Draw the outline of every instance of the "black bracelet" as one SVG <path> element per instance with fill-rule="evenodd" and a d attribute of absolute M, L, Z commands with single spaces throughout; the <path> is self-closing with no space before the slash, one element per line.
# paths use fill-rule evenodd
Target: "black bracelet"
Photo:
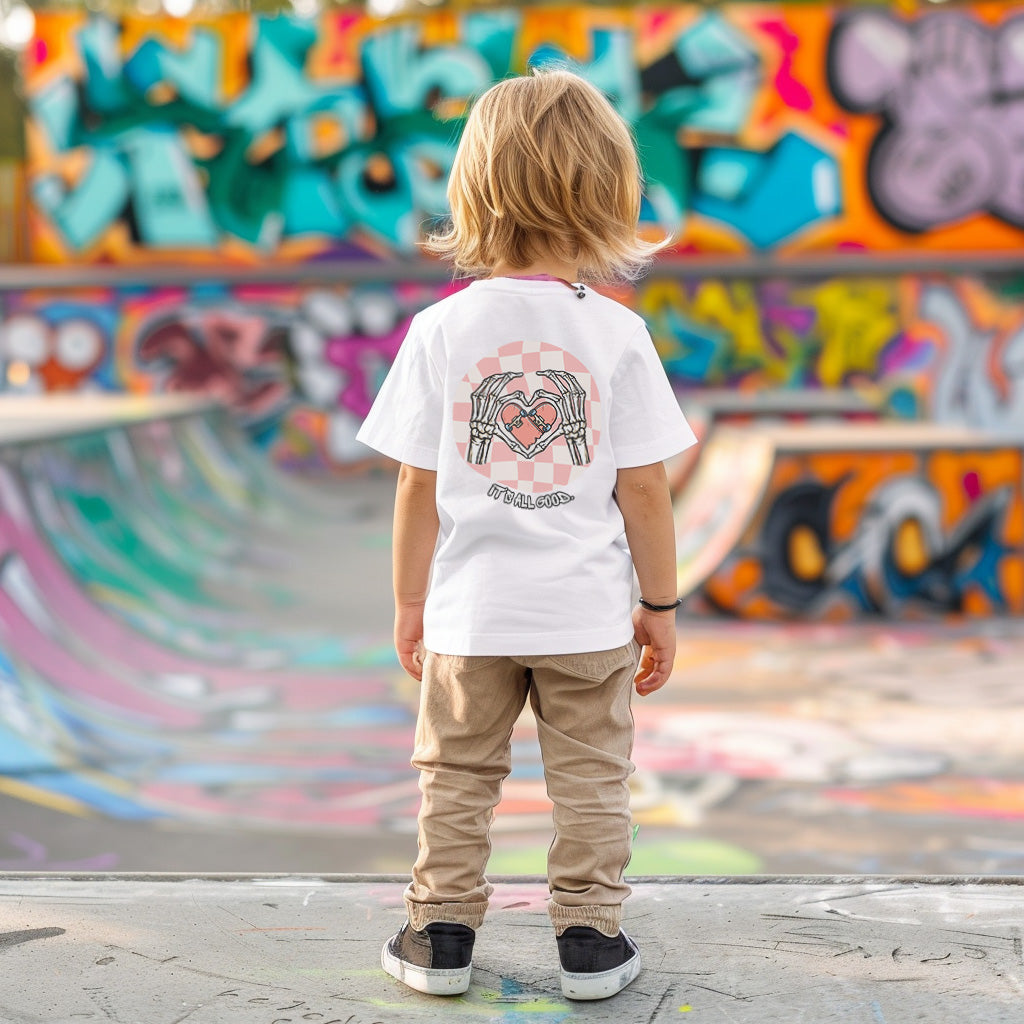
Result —
<path fill-rule="evenodd" d="M 658 612 L 673 610 L 681 606 L 683 602 L 683 598 L 679 598 L 674 602 L 670 604 L 660 605 L 653 604 L 640 597 L 639 604 L 647 610 Z"/>

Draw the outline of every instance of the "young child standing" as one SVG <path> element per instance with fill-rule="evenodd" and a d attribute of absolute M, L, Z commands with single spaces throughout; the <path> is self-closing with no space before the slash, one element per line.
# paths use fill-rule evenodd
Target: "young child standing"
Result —
<path fill-rule="evenodd" d="M 473 944 L 493 891 L 485 876 L 492 813 L 510 769 L 510 733 L 528 698 L 536 719 L 556 834 L 548 855 L 549 911 L 557 939 L 563 994 L 571 999 L 601 999 L 619 992 L 640 973 L 640 952 L 620 926 L 631 840 L 628 786 L 633 735 L 630 690 L 646 696 L 668 680 L 675 653 L 676 572 L 673 521 L 663 461 L 694 443 L 641 317 L 588 285 L 634 275 L 660 246 L 639 241 L 640 171 L 630 131 L 601 93 L 576 75 L 560 69 L 504 80 L 483 94 L 469 116 L 448 181 L 451 228 L 426 244 L 475 281 L 417 315 L 358 437 L 400 463 L 394 526 L 395 643 L 402 666 L 422 687 L 412 764 L 420 771 L 419 853 L 405 897 L 409 920 L 382 950 L 383 969 L 419 992 L 459 994 L 469 986 Z M 635 571 L 642 597 L 632 613 Z"/>

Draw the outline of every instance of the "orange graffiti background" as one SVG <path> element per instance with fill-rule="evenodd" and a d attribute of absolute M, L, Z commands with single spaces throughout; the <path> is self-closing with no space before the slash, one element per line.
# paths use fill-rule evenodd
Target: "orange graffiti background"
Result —
<path fill-rule="evenodd" d="M 903 232 L 885 220 L 871 203 L 866 171 L 870 147 L 883 122 L 878 114 L 853 114 L 839 105 L 828 87 L 827 57 L 830 34 L 842 8 L 820 4 L 746 4 L 721 5 L 715 12 L 739 31 L 761 60 L 761 80 L 745 123 L 734 136 L 712 139 L 683 128 L 677 141 L 683 149 L 714 144 L 761 154 L 791 131 L 833 156 L 839 171 L 840 211 L 783 240 L 771 251 L 783 256 L 819 252 L 927 252 L 944 253 L 1019 250 L 1024 244 L 1024 231 L 984 212 L 920 233 Z M 642 68 L 668 54 L 681 32 L 707 13 L 704 6 L 691 4 L 668 8 L 593 8 L 582 5 L 508 12 L 518 20 L 510 72 L 521 73 L 536 46 L 553 46 L 585 65 L 595 60 L 596 33 L 610 28 L 628 32 L 637 68 Z M 331 239 L 315 235 L 283 239 L 267 251 L 222 233 L 213 249 L 149 247 L 135 241 L 123 219 L 111 225 L 101 238 L 78 251 L 68 245 L 50 219 L 30 199 L 26 211 L 29 257 L 46 262 L 254 263 L 307 261 L 330 251 Z M 416 26 L 421 49 L 469 44 L 463 26 L 468 12 L 444 11 L 410 19 L 374 20 L 352 10 L 326 13 L 317 21 L 318 39 L 303 68 L 309 82 L 359 83 L 361 77 L 360 44 L 369 36 L 407 23 Z M 219 93 L 225 106 L 239 96 L 251 81 L 250 56 L 256 15 L 236 13 L 187 19 L 129 16 L 118 20 L 121 53 L 128 56 L 144 39 L 155 39 L 178 52 L 190 46 L 198 29 L 215 37 L 219 48 Z M 80 84 L 86 72 L 74 38 L 89 16 L 85 12 L 43 11 L 37 16 L 37 36 L 23 60 L 24 89 L 30 102 L 63 75 Z M 55 153 L 34 117 L 26 122 L 29 184 L 50 175 L 71 189 L 87 173 L 93 156 L 87 146 Z M 649 226 L 678 232 L 677 255 L 696 253 L 747 254 L 752 246 L 735 228 L 690 211 L 681 224 Z M 980 23 L 994 27 L 1015 16 L 1015 7 L 991 1 L 958 8 Z M 283 129 L 254 142 L 253 159 L 283 146 Z M 193 156 L 199 161 L 213 141 L 196 131 L 185 132 Z M 377 239 L 358 237 L 368 258 L 386 258 L 394 254 Z M 434 109 L 444 119 L 462 115 L 466 99 L 446 99 Z M 340 145 L 324 121 L 315 128 L 327 149 Z M 922 9 L 901 14 L 908 24 L 934 13 Z"/>

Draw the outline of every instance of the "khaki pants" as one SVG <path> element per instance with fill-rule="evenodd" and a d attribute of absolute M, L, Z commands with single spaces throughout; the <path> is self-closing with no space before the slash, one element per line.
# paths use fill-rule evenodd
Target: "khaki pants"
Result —
<path fill-rule="evenodd" d="M 629 698 L 641 647 L 634 641 L 620 648 L 587 654 L 513 657 L 426 655 L 412 765 L 420 771 L 419 853 L 405 897 L 412 927 L 419 930 L 432 921 L 460 922 L 476 929 L 482 924 L 492 890 L 484 874 L 490 851 L 489 830 L 503 781 L 511 769 L 510 734 L 528 696 L 536 719 L 549 798 L 553 801 L 554 839 L 548 852 L 549 912 L 557 934 L 572 925 L 585 925 L 614 936 L 619 930 L 622 902 L 631 890 L 621 879 L 632 849 L 627 778 L 635 768 L 630 760 L 634 730 Z"/>

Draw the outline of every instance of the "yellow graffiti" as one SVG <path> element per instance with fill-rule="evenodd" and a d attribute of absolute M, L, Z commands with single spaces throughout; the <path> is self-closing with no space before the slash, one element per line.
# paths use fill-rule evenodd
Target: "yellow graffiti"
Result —
<path fill-rule="evenodd" d="M 788 539 L 788 553 L 790 566 L 795 576 L 802 581 L 816 581 L 822 579 L 827 566 L 827 558 L 817 533 L 804 523 L 795 527 L 791 532 Z"/>
<path fill-rule="evenodd" d="M 82 802 L 74 798 L 55 793 L 34 785 L 7 778 L 0 780 L 0 793 L 1 793 L 57 811 L 82 817 L 90 816 L 90 808 Z"/>
<path fill-rule="evenodd" d="M 900 332 L 896 285 L 890 282 L 863 280 L 832 280 L 816 288 L 793 294 L 793 304 L 806 303 L 817 312 L 817 329 L 821 344 L 817 369 L 819 382 L 826 387 L 840 386 L 853 375 L 862 374 L 873 378 L 877 375 L 882 352 Z"/>
<path fill-rule="evenodd" d="M 760 383 L 781 385 L 789 383 L 801 373 L 805 360 L 801 339 L 791 331 L 779 327 L 770 338 L 765 332 L 756 285 L 752 282 L 704 281 L 691 286 L 691 292 L 679 282 L 662 280 L 653 282 L 637 296 L 637 309 L 647 320 L 660 355 L 670 367 L 674 360 L 689 360 L 691 375 L 706 384 L 721 383 L 736 374 L 756 374 Z"/>
<path fill-rule="evenodd" d="M 893 544 L 893 551 L 897 567 L 902 574 L 909 576 L 916 576 L 921 574 L 931 565 L 933 558 L 922 524 L 917 518 L 910 518 L 899 524 Z"/>
<path fill-rule="evenodd" d="M 698 285 L 687 311 L 695 322 L 721 329 L 731 338 L 732 361 L 738 368 L 757 367 L 770 370 L 772 363 L 782 361 L 771 359 L 762 330 L 759 306 L 754 286 L 748 282 L 707 281 Z M 788 370 L 783 366 L 781 380 L 787 379 Z"/>

